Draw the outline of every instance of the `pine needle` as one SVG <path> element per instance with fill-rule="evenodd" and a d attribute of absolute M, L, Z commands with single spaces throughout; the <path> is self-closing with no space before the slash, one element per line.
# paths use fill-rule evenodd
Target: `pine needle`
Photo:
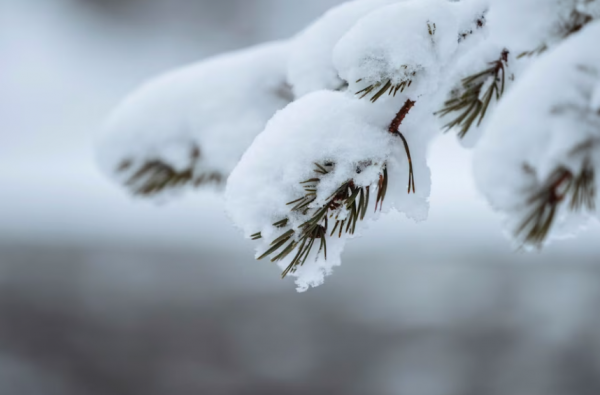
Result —
<path fill-rule="evenodd" d="M 408 99 L 392 121 L 389 128 L 389 132 L 401 138 L 403 142 L 405 149 L 409 166 L 409 170 L 408 193 L 416 193 L 416 189 L 413 164 L 409 145 L 406 139 L 403 134 L 399 131 L 401 125 L 404 120 L 416 103 L 415 101 Z"/>
<path fill-rule="evenodd" d="M 586 161 L 579 174 L 575 175 L 568 169 L 561 167 L 554 171 L 546 183 L 533 194 L 528 201 L 531 208 L 528 214 L 515 231 L 515 236 L 526 244 L 540 247 L 546 239 L 553 225 L 557 211 L 564 202 L 570 199 L 569 209 L 574 212 L 585 209 L 591 212 L 596 210 L 595 202 L 596 196 L 595 174 L 593 167 Z"/>
<path fill-rule="evenodd" d="M 295 230 L 290 228 L 271 242 L 269 248 L 257 259 L 261 260 L 272 255 L 271 262 L 277 262 L 283 260 L 295 251 L 294 256 L 282 274 L 283 278 L 294 272 L 307 261 L 318 239 L 320 239 L 317 256 L 322 254 L 327 260 L 327 237 L 333 237 L 337 232 L 337 236 L 341 238 L 344 233 L 349 234 L 355 233 L 357 223 L 365 218 L 369 203 L 370 187 L 357 187 L 352 180 L 344 183 L 330 196 L 322 206 L 310 208 L 310 204 L 316 200 L 316 186 L 321 182 L 321 177 L 314 177 L 300 183 L 305 188 L 305 195 L 287 204 L 289 206 L 295 206 L 290 211 L 312 211 L 312 215 Z M 388 179 L 387 169 L 383 165 L 378 188 L 378 195 L 377 206 L 382 205 L 387 191 Z M 315 164 L 314 172 L 323 176 L 330 173 L 330 168 L 335 165 L 329 162 L 323 165 Z M 343 209 L 347 213 L 347 217 L 342 220 L 335 219 L 333 230 L 328 232 L 329 222 L 328 218 L 332 217 Z M 290 224 L 287 218 L 272 224 L 278 228 L 285 228 Z M 254 240 L 262 239 L 262 233 L 258 232 L 250 237 Z"/>
<path fill-rule="evenodd" d="M 497 102 L 501 98 L 504 92 L 506 83 L 506 70 L 508 62 L 508 51 L 504 50 L 498 60 L 490 63 L 491 67 L 466 78 L 461 81 L 462 94 L 449 100 L 444 103 L 444 108 L 433 115 L 443 117 L 453 113 L 458 113 L 454 119 L 444 126 L 447 131 L 455 128 L 459 128 L 459 137 L 464 138 L 477 120 L 477 126 L 480 126 L 488 110 L 493 97 Z M 483 93 L 484 86 L 486 90 Z"/>
<path fill-rule="evenodd" d="M 195 145 L 191 150 L 190 155 L 191 165 L 186 169 L 182 170 L 178 170 L 168 163 L 161 160 L 153 160 L 145 162 L 136 168 L 135 162 L 131 159 L 127 159 L 121 162 L 116 170 L 119 173 L 129 173 L 125 180 L 124 185 L 135 195 L 150 197 L 160 194 L 166 190 L 181 187 L 188 184 L 197 187 L 209 184 L 214 184 L 218 185 L 222 184 L 224 178 L 222 174 L 216 171 L 209 171 L 199 174 L 195 170 L 196 164 L 201 158 L 200 149 Z"/>
<path fill-rule="evenodd" d="M 392 79 L 388 79 L 384 81 L 380 81 L 372 84 L 357 92 L 356 95 L 360 95 L 360 99 L 364 98 L 374 92 L 376 93 L 371 97 L 370 101 L 374 103 L 378 101 L 381 97 L 387 93 L 390 96 L 396 96 L 399 90 L 402 93 L 412 85 L 412 78 L 417 74 L 413 71 L 410 75 L 403 78 L 397 83 L 392 82 Z M 401 69 L 407 69 L 407 66 L 403 65 Z M 356 82 L 362 81 L 362 78 Z"/>

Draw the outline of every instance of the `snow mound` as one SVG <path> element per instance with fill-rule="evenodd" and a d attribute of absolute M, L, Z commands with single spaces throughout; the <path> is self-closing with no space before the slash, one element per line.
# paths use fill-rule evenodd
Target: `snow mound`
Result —
<path fill-rule="evenodd" d="M 435 91 L 438 87 L 442 69 L 448 62 L 458 47 L 459 26 L 455 8 L 459 5 L 443 0 L 425 0 L 399 3 L 378 9 L 360 20 L 342 38 L 335 47 L 333 54 L 334 63 L 341 77 L 350 83 L 350 89 L 356 93 L 362 87 L 388 81 L 394 86 L 405 81 L 416 82 L 407 84 L 405 88 L 412 89 L 413 95 L 419 95 Z"/>
<path fill-rule="evenodd" d="M 290 58 L 288 68 L 288 80 L 293 87 L 294 92 L 297 97 L 319 90 L 337 90 L 345 86 L 345 82 L 339 77 L 332 61 L 332 55 L 333 49 L 342 36 L 360 19 L 372 11 L 387 5 L 407 0 L 356 0 L 345 3 L 332 9 L 295 37 L 291 45 Z"/>
<path fill-rule="evenodd" d="M 225 194 L 227 210 L 234 223 L 244 231 L 245 237 L 260 238 L 257 257 L 269 250 L 277 241 L 293 232 L 287 244 L 283 244 L 270 257 L 282 252 L 293 242 L 302 243 L 303 227 L 325 207 L 329 207 L 323 221 L 318 221 L 324 234 L 318 236 L 317 245 L 325 238 L 327 257 L 317 246 L 307 253 L 304 265 L 295 266 L 289 274 L 296 277 L 299 291 L 310 287 L 320 285 L 333 268 L 340 264 L 340 256 L 346 240 L 355 233 L 335 229 L 336 220 L 344 221 L 347 228 L 352 214 L 339 199 L 331 203 L 341 187 L 352 182 L 348 189 L 358 191 L 366 199 L 366 188 L 369 187 L 371 198 L 367 208 L 361 208 L 364 218 L 354 224 L 358 235 L 363 225 L 363 221 L 377 217 L 375 206 L 384 171 L 389 182 L 384 206 L 386 211 L 393 207 L 416 219 L 425 219 L 427 211 L 428 183 L 429 175 L 422 149 L 416 149 L 416 170 L 420 181 L 418 194 L 407 195 L 408 163 L 402 140 L 388 131 L 389 123 L 396 113 L 390 107 L 373 105 L 341 92 L 320 91 L 305 96 L 275 115 L 245 154 L 229 178 Z M 276 262 L 285 271 L 295 260 L 297 248 Z M 332 235 L 332 228 L 339 231 Z M 305 206 L 293 209 L 306 202 Z"/>
<path fill-rule="evenodd" d="M 600 2 L 593 0 L 493 0 L 489 15 L 489 21 L 490 27 L 493 32 L 492 39 L 501 44 L 508 47 L 511 51 L 517 54 L 525 53 L 534 54 L 542 51 L 557 44 L 569 34 L 578 30 L 592 19 L 600 17 Z"/>
<path fill-rule="evenodd" d="M 564 236 L 580 225 L 579 214 L 599 205 L 594 201 L 579 201 L 586 204 L 576 204 L 575 190 L 577 182 L 588 182 L 586 189 L 580 191 L 579 200 L 589 192 L 589 197 L 596 200 L 592 191 L 596 189 L 596 182 L 592 174 L 597 173 L 600 131 L 600 52 L 595 50 L 600 34 L 600 23 L 596 22 L 565 41 L 555 49 L 544 55 L 523 75 L 520 81 L 498 106 L 481 141 L 476 150 L 474 167 L 477 183 L 494 207 L 506 214 L 509 230 L 517 236 L 518 243 L 537 244 L 542 241 L 531 234 L 534 224 L 539 223 L 551 225 L 553 217 L 557 219 L 557 225 L 549 235 L 556 237 Z M 573 209 L 582 205 L 578 211 Z"/>
<path fill-rule="evenodd" d="M 99 163 L 104 171 L 135 194 L 150 196 L 176 193 L 184 189 L 207 184 L 223 184 L 245 150 L 275 112 L 289 103 L 293 97 L 285 81 L 288 47 L 286 42 L 277 42 L 217 57 L 166 74 L 146 84 L 126 99 L 114 112 L 100 135 L 96 146 Z"/>

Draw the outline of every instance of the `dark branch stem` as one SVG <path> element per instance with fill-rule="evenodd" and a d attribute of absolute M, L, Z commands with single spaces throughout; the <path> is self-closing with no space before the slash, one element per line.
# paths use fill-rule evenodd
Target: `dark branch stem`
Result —
<path fill-rule="evenodd" d="M 417 103 L 408 99 L 392 121 L 389 130 L 391 134 L 399 133 L 399 128 L 406 117 L 410 111 L 414 106 Z"/>
<path fill-rule="evenodd" d="M 392 121 L 389 128 L 389 132 L 400 137 L 402 139 L 406 152 L 409 165 L 409 174 L 408 193 L 416 193 L 415 179 L 414 176 L 413 164 L 409 146 L 407 141 L 399 129 L 402 123 L 410 111 L 414 106 L 416 102 L 408 99 Z"/>

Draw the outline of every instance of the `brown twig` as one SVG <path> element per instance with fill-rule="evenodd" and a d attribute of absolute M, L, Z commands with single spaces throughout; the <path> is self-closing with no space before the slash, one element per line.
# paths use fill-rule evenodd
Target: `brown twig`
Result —
<path fill-rule="evenodd" d="M 402 139 L 406 152 L 408 160 L 409 166 L 409 174 L 408 193 L 416 193 L 416 190 L 414 174 L 413 164 L 409 146 L 406 139 L 399 129 L 404 120 L 410 111 L 414 106 L 417 102 L 408 99 L 392 121 L 389 128 L 389 132 L 400 137 Z"/>

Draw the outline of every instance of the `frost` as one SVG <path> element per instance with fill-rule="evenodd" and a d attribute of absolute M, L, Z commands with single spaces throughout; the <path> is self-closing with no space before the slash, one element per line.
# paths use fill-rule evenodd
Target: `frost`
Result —
<path fill-rule="evenodd" d="M 516 232 L 520 242 L 536 245 L 543 240 L 529 237 L 539 212 L 543 227 L 551 214 L 559 219 L 559 224 L 564 223 L 582 209 L 596 207 L 597 203 L 593 201 L 582 201 L 578 210 L 574 210 L 576 184 L 581 177 L 592 176 L 590 188 L 596 189 L 593 175 L 598 170 L 598 143 L 600 139 L 600 117 L 597 105 L 594 101 L 600 89 L 600 52 L 595 50 L 600 32 L 600 26 L 597 22 L 571 38 L 543 57 L 523 75 L 520 81 L 504 99 L 494 114 L 484 135 L 476 150 L 474 167 L 478 184 L 495 208 L 506 214 L 510 231 Z M 551 235 L 560 236 L 565 233 L 557 231 Z M 579 196 L 582 200 L 586 191 L 582 190 Z M 540 207 L 546 199 L 548 207 Z"/>
<path fill-rule="evenodd" d="M 269 44 L 218 57 L 168 73 L 146 84 L 124 101 L 111 116 L 97 142 L 97 156 L 103 170 L 136 194 L 147 195 L 161 195 L 203 184 L 223 184 L 245 150 L 275 112 L 290 102 L 291 94 L 285 82 L 285 68 L 287 60 L 287 42 Z"/>

